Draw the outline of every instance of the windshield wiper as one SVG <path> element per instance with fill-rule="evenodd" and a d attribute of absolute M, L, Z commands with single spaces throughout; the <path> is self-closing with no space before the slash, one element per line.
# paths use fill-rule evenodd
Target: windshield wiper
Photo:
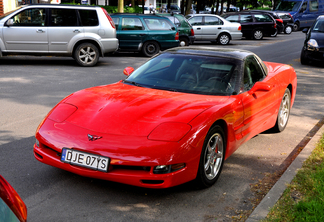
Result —
<path fill-rule="evenodd" d="M 129 83 L 136 86 L 141 87 L 143 87 L 141 85 L 133 81 L 125 80 L 122 81 L 125 83 Z"/>

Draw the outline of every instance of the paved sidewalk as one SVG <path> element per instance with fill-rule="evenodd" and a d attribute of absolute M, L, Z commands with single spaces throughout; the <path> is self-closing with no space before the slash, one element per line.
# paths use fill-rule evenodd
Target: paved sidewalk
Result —
<path fill-rule="evenodd" d="M 316 146 L 317 143 L 323 134 L 324 132 L 324 127 L 322 126 L 312 138 L 288 168 L 285 172 L 267 194 L 260 203 L 255 209 L 246 221 L 247 222 L 254 222 L 259 221 L 266 218 L 270 210 L 279 199 L 282 195 L 286 188 L 286 184 L 290 184 L 292 180 L 295 176 L 298 170 L 302 167 L 303 163 L 310 155 Z"/>

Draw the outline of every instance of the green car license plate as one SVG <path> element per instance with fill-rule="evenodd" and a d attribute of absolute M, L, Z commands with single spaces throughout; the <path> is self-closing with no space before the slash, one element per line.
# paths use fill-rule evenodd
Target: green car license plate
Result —
<path fill-rule="evenodd" d="M 104 172 L 108 172 L 109 158 L 107 157 L 86 153 L 87 152 L 82 152 L 67 148 L 63 148 L 62 150 L 61 161 L 67 163 L 96 170 Z"/>

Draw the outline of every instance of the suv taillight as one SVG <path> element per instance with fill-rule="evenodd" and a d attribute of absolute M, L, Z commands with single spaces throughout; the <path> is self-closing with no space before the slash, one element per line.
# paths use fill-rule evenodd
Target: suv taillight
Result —
<path fill-rule="evenodd" d="M 241 24 L 238 28 L 238 31 L 241 31 Z"/>
<path fill-rule="evenodd" d="M 115 30 L 115 25 L 112 19 L 108 13 L 103 7 L 102 9 L 103 11 L 111 25 Z"/>
<path fill-rule="evenodd" d="M 179 40 L 179 32 L 177 32 L 175 36 L 175 40 Z"/>
<path fill-rule="evenodd" d="M 277 24 L 275 22 L 274 24 L 274 28 L 277 28 Z"/>
<path fill-rule="evenodd" d="M 194 31 L 192 27 L 191 30 L 191 36 L 194 36 Z"/>

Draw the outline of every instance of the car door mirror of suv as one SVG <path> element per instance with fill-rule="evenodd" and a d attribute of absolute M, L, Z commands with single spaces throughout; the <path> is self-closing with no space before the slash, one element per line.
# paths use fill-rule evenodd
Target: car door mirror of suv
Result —
<path fill-rule="evenodd" d="M 6 26 L 10 27 L 8 26 L 13 26 L 14 22 L 13 23 L 13 19 L 9 19 L 6 23 Z"/>
<path fill-rule="evenodd" d="M 174 27 L 170 28 L 173 30 L 176 30 L 176 28 Z"/>

